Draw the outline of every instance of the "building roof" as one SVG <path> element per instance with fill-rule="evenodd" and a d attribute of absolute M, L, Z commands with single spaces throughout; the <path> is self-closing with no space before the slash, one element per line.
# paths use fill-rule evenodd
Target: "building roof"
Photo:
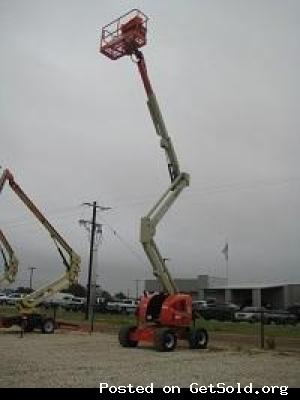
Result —
<path fill-rule="evenodd" d="M 286 286 L 296 285 L 300 285 L 300 283 L 289 283 L 284 283 L 263 284 L 253 283 L 254 284 L 249 283 L 241 284 L 232 284 L 225 286 L 215 286 L 207 288 L 208 289 L 250 289 L 261 289 L 274 288 Z"/>

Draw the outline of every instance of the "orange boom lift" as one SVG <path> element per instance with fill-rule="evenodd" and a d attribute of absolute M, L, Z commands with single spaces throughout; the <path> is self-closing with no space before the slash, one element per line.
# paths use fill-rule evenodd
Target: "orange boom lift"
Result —
<path fill-rule="evenodd" d="M 173 279 L 170 274 L 154 240 L 157 225 L 172 205 L 183 189 L 189 185 L 189 174 L 180 171 L 180 166 L 171 139 L 168 134 L 161 112 L 148 75 L 145 60 L 140 48 L 144 46 L 147 42 L 146 38 L 148 17 L 136 8 L 102 28 L 100 52 L 112 60 L 125 56 L 130 56 L 137 65 L 147 96 L 147 103 L 156 132 L 160 138 L 160 145 L 165 151 L 171 184 L 145 217 L 141 218 L 141 225 L 140 240 L 153 269 L 153 273 L 163 288 L 163 292 L 144 296 L 141 300 L 136 313 L 138 325 L 122 327 L 119 333 L 120 344 L 125 347 L 136 347 L 139 342 L 151 342 L 158 351 L 171 351 L 175 349 L 178 339 L 187 340 L 190 348 L 207 348 L 208 336 L 206 330 L 194 327 L 191 295 L 179 292 Z"/>

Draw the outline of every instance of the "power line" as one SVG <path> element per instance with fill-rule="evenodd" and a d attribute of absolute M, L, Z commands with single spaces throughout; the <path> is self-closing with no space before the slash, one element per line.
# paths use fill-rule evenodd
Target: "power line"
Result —
<path fill-rule="evenodd" d="M 268 187 L 285 185 L 296 182 L 300 182 L 300 178 L 294 177 L 296 178 L 284 178 L 277 180 L 259 180 L 252 182 L 244 182 L 230 183 L 218 185 L 210 185 L 204 186 L 199 189 L 193 189 L 193 191 L 187 194 L 190 198 L 197 197 L 204 195 L 204 196 L 237 191 L 252 189 L 259 187 Z M 72 216 L 78 214 L 78 210 L 79 206 L 69 207 L 46 213 L 51 217 L 58 216 L 61 220 Z M 2 221 L 0 225 L 13 228 L 23 227 L 22 226 L 33 223 L 32 219 L 15 218 L 17 219 Z M 146 204 L 150 200 L 159 194 L 154 194 L 149 196 L 143 200 L 136 200 L 138 201 L 116 204 L 114 207 L 114 209 L 127 206 L 131 207 L 133 206 Z"/>
<path fill-rule="evenodd" d="M 191 191 L 187 192 L 187 196 L 191 198 L 196 197 L 201 199 L 201 196 L 213 195 L 215 194 L 231 192 L 245 190 L 254 189 L 260 187 L 264 188 L 265 187 L 281 186 L 299 182 L 300 178 L 294 177 L 296 178 L 284 178 L 277 180 L 259 180 L 251 182 L 244 182 L 228 183 L 217 185 L 205 185 L 200 188 L 195 188 L 195 184 L 191 187 Z M 159 196 L 159 192 L 155 194 L 149 195 L 142 200 L 132 201 L 130 202 L 116 203 L 114 207 L 116 209 L 122 207 L 129 207 L 141 205 L 145 204 L 149 201 L 158 196 Z"/>
<path fill-rule="evenodd" d="M 245 190 L 260 187 L 266 187 L 286 185 L 287 184 L 300 181 L 300 178 L 284 178 L 279 180 L 259 180 L 251 182 L 239 182 L 235 183 L 212 186 L 207 186 L 200 189 L 199 192 L 205 194 L 211 194 L 227 192 L 232 190 L 233 191 Z"/>
<path fill-rule="evenodd" d="M 75 206 L 77 207 L 73 207 L 65 208 L 63 212 L 62 208 L 59 212 L 58 210 L 53 212 L 47 212 L 47 216 L 53 217 L 57 217 L 58 216 L 61 218 L 65 218 L 74 215 L 78 214 L 79 208 L 79 206 Z M 34 223 L 36 221 L 29 217 L 21 218 L 22 217 L 11 220 L 1 221 L 1 226 L 6 226 L 17 227 L 25 225 Z M 70 211 L 65 211 L 68 210 Z"/>
<path fill-rule="evenodd" d="M 123 245 L 125 247 L 132 253 L 134 257 L 144 264 L 144 265 L 148 267 L 148 263 L 145 262 L 145 258 L 144 260 L 141 255 L 117 232 L 117 230 L 113 227 L 102 217 L 99 219 L 102 219 L 114 235 L 114 236 L 118 238 L 118 239 Z"/>

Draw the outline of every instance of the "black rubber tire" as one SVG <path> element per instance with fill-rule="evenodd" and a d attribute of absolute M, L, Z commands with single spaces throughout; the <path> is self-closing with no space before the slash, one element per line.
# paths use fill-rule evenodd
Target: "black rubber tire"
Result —
<path fill-rule="evenodd" d="M 47 318 L 42 321 L 42 327 L 41 327 L 43 335 L 44 334 L 53 334 L 55 330 L 55 321 L 51 318 Z"/>
<path fill-rule="evenodd" d="M 171 330 L 167 328 L 160 328 L 155 331 L 154 336 L 154 347 L 157 351 L 164 352 L 168 352 L 172 351 L 176 348 L 177 344 L 177 337 L 175 333 Z"/>
<path fill-rule="evenodd" d="M 125 327 L 121 327 L 119 331 L 119 342 L 122 347 L 128 347 L 133 348 L 137 346 L 138 345 L 138 341 L 134 341 L 129 339 L 130 333 L 131 333 L 136 330 L 137 327 L 135 326 L 123 326 Z"/>
<path fill-rule="evenodd" d="M 208 344 L 208 334 L 206 330 L 204 329 L 198 328 L 194 329 L 194 328 L 190 330 L 188 338 L 189 348 L 192 349 L 206 349 Z"/>

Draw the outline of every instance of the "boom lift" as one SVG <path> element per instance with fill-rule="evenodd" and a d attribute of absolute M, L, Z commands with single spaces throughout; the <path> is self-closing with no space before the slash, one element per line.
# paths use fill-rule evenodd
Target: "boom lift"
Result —
<path fill-rule="evenodd" d="M 37 309 L 40 304 L 49 297 L 58 292 L 77 282 L 80 269 L 80 258 L 40 211 L 16 182 L 11 172 L 6 168 L 0 180 L 0 194 L 6 181 L 14 192 L 26 206 L 42 224 L 51 236 L 66 268 L 66 272 L 58 279 L 37 290 L 21 299 L 19 306 L 19 315 L 15 317 L 2 318 L 2 326 L 9 327 L 13 325 L 20 325 L 26 331 L 31 331 L 37 328 L 42 330 L 43 333 L 53 333 L 55 326 L 54 320 L 39 313 Z M 69 255 L 69 260 L 66 259 L 65 253 Z"/>
<path fill-rule="evenodd" d="M 18 270 L 18 266 L 19 262 L 15 255 L 15 254 L 11 246 L 6 237 L 0 228 L 0 249 L 4 263 L 4 272 L 2 276 L 0 276 L 0 289 L 4 289 L 15 281 Z M 7 170 L 4 171 L 0 178 L 0 194 L 7 178 Z"/>
<path fill-rule="evenodd" d="M 2 290 L 4 289 L 15 281 L 18 270 L 18 260 L 10 244 L 4 234 L 0 228 L 0 250 L 3 258 L 4 264 L 4 272 L 0 278 L 0 289 Z"/>
<path fill-rule="evenodd" d="M 146 38 L 148 17 L 136 8 L 102 28 L 100 52 L 112 60 L 125 56 L 130 56 L 137 65 L 147 96 L 147 104 L 156 132 L 160 138 L 160 145 L 165 151 L 171 184 L 161 197 L 151 209 L 146 216 L 142 217 L 141 222 L 140 241 L 152 266 L 154 276 L 159 280 L 164 292 L 144 296 L 141 300 L 136 314 L 138 325 L 121 328 L 119 335 L 120 344 L 125 347 L 136 347 L 139 342 L 144 341 L 154 343 L 154 347 L 159 351 L 172 351 L 176 347 L 177 339 L 184 339 L 188 341 L 190 348 L 206 348 L 208 340 L 208 335 L 205 329 L 196 329 L 193 325 L 192 299 L 189 294 L 179 293 L 175 283 L 168 270 L 164 260 L 154 240 L 157 226 L 184 188 L 189 185 L 189 174 L 181 172 L 179 164 L 171 139 L 168 134 L 157 100 L 152 88 L 147 71 L 145 60 L 140 48 L 146 44 Z"/>

